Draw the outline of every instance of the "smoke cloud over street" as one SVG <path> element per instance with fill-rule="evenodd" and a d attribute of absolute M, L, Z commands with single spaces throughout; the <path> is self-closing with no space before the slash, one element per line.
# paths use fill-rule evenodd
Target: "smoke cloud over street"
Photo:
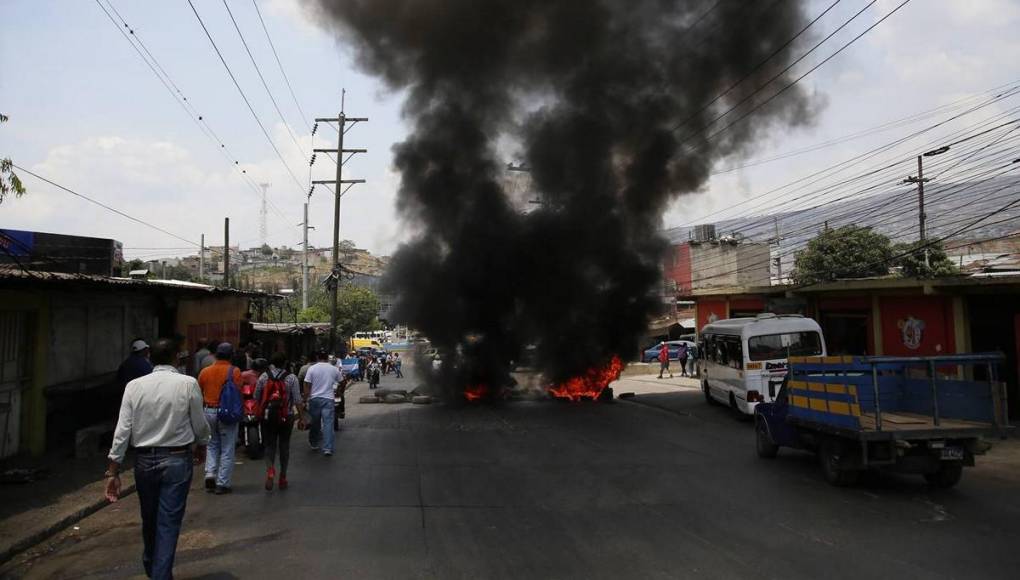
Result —
<path fill-rule="evenodd" d="M 757 94 L 755 89 L 784 70 L 797 53 L 794 46 L 777 52 L 806 25 L 802 1 L 526 0 L 306 0 L 309 9 L 351 47 L 361 67 L 407 97 L 403 108 L 413 132 L 392 151 L 402 179 L 398 198 L 403 218 L 418 234 L 394 255 L 388 282 L 398 296 L 394 318 L 424 332 L 444 354 L 444 383 L 453 390 L 479 384 L 505 386 L 513 366 L 533 344 L 534 364 L 551 381 L 563 381 L 619 357 L 632 359 L 650 318 L 661 306 L 659 264 L 665 243 L 658 233 L 662 211 L 673 198 L 703 186 L 716 159 L 746 152 L 766 131 L 811 122 L 813 101 L 797 86 L 727 130 L 708 137 L 792 81 L 787 72 Z M 522 161 L 530 172 L 530 190 L 542 203 L 530 206 L 508 187 L 507 161 Z M 739 103 L 739 107 L 716 124 L 712 120 Z"/>

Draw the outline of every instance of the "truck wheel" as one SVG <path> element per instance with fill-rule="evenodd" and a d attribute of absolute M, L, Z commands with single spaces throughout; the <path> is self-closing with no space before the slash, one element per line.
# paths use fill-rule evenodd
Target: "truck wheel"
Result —
<path fill-rule="evenodd" d="M 853 485 L 857 480 L 859 476 L 859 472 L 855 470 L 849 470 L 843 469 L 840 465 L 844 451 L 843 446 L 839 441 L 830 438 L 822 441 L 818 453 L 819 459 L 826 481 L 832 485 L 842 487 Z"/>
<path fill-rule="evenodd" d="M 926 481 L 931 485 L 935 487 L 946 489 L 954 487 L 961 480 L 963 469 L 963 465 L 959 462 L 951 462 L 945 461 L 941 463 L 939 470 L 933 473 L 924 474 Z"/>
<path fill-rule="evenodd" d="M 759 458 L 772 459 L 776 458 L 779 448 L 770 438 L 765 420 L 760 418 L 756 420 L 756 450 Z"/>

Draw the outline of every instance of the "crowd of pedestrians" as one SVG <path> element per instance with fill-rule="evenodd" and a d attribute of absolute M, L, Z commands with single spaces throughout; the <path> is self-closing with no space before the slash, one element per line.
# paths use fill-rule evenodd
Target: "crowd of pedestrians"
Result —
<path fill-rule="evenodd" d="M 121 494 L 120 471 L 129 448 L 134 449 L 134 471 L 142 519 L 143 567 L 150 578 L 171 578 L 175 554 L 195 465 L 204 462 L 204 487 L 206 492 L 221 496 L 232 492 L 236 450 L 242 414 L 254 412 L 266 466 L 264 488 L 268 491 L 289 489 L 288 470 L 293 429 L 307 430 L 309 447 L 327 458 L 335 453 L 335 431 L 343 414 L 343 392 L 351 381 L 364 379 L 367 368 L 403 377 L 399 354 L 359 357 L 356 367 L 345 373 L 342 358 L 333 359 L 324 351 L 317 352 L 294 373 L 285 353 L 275 352 L 268 361 L 261 357 L 261 344 L 248 342 L 237 349 L 229 342 L 201 339 L 199 349 L 189 357 L 182 336 L 160 340 L 151 346 L 142 339 L 132 341 L 129 355 L 117 372 L 117 379 L 124 389 L 108 465 L 106 498 L 115 502 Z M 246 393 L 252 410 L 242 408 L 242 393 Z"/>

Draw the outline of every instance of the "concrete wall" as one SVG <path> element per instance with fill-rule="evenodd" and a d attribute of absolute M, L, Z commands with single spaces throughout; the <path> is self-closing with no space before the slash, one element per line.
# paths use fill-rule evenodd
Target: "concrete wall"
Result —
<path fill-rule="evenodd" d="M 745 243 L 733 245 L 707 243 L 691 245 L 690 250 L 692 288 L 696 290 L 716 287 L 759 286 L 768 286 L 770 282 L 770 251 L 768 245 Z"/>

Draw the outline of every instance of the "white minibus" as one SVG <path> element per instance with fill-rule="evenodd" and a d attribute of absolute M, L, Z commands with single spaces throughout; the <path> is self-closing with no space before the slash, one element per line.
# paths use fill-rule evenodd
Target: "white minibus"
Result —
<path fill-rule="evenodd" d="M 701 357 L 698 362 L 703 393 L 708 403 L 726 403 L 743 414 L 752 415 L 757 402 L 769 402 L 773 400 L 787 372 L 787 359 L 791 356 L 825 356 L 826 350 L 821 328 L 815 320 L 798 315 L 780 315 L 764 313 L 752 318 L 739 318 L 716 321 L 705 326 L 699 336 Z"/>

